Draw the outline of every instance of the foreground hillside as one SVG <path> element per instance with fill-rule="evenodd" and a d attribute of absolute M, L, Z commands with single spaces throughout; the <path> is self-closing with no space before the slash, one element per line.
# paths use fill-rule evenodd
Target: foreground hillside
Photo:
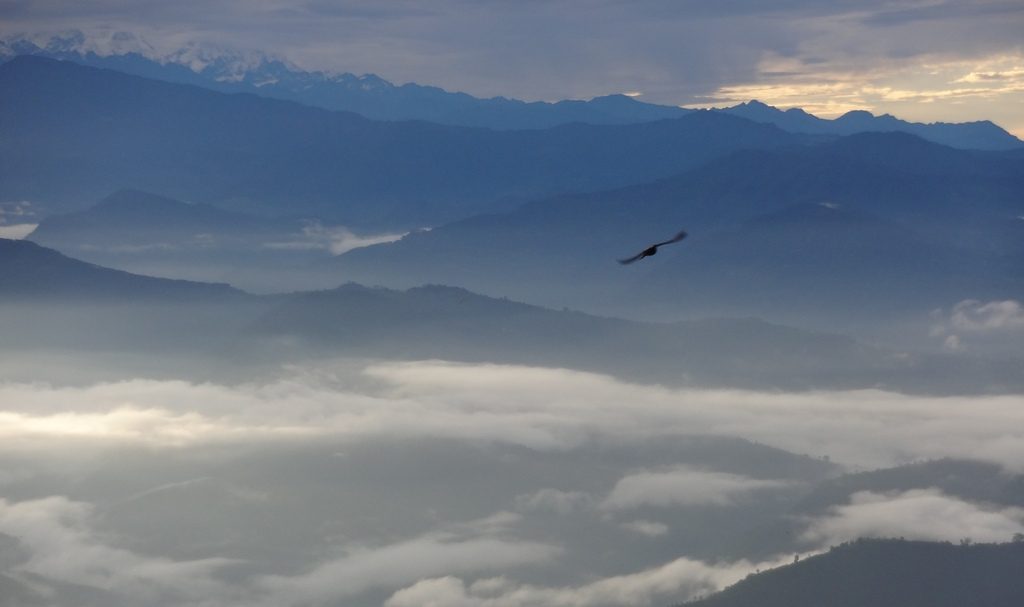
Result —
<path fill-rule="evenodd" d="M 686 604 L 692 607 L 814 607 L 822 605 L 833 607 L 957 607 L 972 605 L 988 607 L 1016 607 L 1024 603 L 1024 542 L 1004 544 L 960 545 L 892 540 L 863 540 L 833 548 L 828 553 L 750 577 L 713 596 Z"/>

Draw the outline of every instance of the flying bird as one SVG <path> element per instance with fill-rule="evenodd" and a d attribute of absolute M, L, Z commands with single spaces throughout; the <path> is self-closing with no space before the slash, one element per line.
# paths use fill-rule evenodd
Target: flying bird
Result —
<path fill-rule="evenodd" d="M 666 241 L 654 244 L 644 250 L 640 253 L 630 258 L 618 260 L 620 264 L 626 265 L 647 257 L 657 254 L 658 247 L 680 241 L 687 237 L 687 232 L 681 231 L 671 239 Z"/>

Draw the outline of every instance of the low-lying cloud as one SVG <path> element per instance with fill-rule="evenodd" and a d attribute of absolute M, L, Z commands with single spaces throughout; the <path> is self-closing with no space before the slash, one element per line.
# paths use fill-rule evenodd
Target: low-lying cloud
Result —
<path fill-rule="evenodd" d="M 641 520 L 625 522 L 621 526 L 625 529 L 650 537 L 659 537 L 665 535 L 669 532 L 669 528 L 666 524 L 653 521 Z"/>
<path fill-rule="evenodd" d="M 588 493 L 576 491 L 566 491 L 550 488 L 545 488 L 530 494 L 517 495 L 516 502 L 517 508 L 524 511 L 547 511 L 559 514 L 566 515 L 593 507 L 594 503 L 593 497 Z"/>
<path fill-rule="evenodd" d="M 394 242 L 402 238 L 405 233 L 386 233 L 366 235 L 359 235 L 344 226 L 330 226 L 314 221 L 305 225 L 302 230 L 301 236 L 293 240 L 269 242 L 265 244 L 265 248 L 284 250 L 326 250 L 332 255 L 340 255 L 351 250 L 372 245 Z"/>
<path fill-rule="evenodd" d="M 719 589 L 738 581 L 756 569 L 781 565 L 782 561 L 753 564 L 747 561 L 739 561 L 714 565 L 685 558 L 680 558 L 660 566 L 631 574 L 609 577 L 578 586 L 548 587 L 516 583 L 506 578 L 487 578 L 467 584 L 462 579 L 451 576 L 423 580 L 397 592 L 385 603 L 385 607 L 526 607 L 604 607 L 622 605 L 640 607 L 684 600 Z"/>
<path fill-rule="evenodd" d="M 601 504 L 602 508 L 609 510 L 626 510 L 644 506 L 666 507 L 711 505 L 724 506 L 731 504 L 737 499 L 756 491 L 784 487 L 790 484 L 785 481 L 755 479 L 739 475 L 699 470 L 686 466 L 679 466 L 663 471 L 644 471 L 629 475 L 619 480 L 610 494 Z"/>
<path fill-rule="evenodd" d="M 1015 300 L 997 300 L 985 302 L 973 298 L 957 303 L 948 313 L 939 309 L 932 315 L 935 320 L 931 328 L 931 336 L 943 339 L 943 345 L 946 350 L 953 351 L 963 350 L 973 341 L 987 340 L 991 342 L 1001 340 L 1017 340 L 1024 329 L 1024 304 Z"/>
<path fill-rule="evenodd" d="M 32 384 L 0 384 L 0 400 L 8 409 L 0 416 L 0 436 L 9 447 L 40 448 L 40 440 L 127 441 L 166 447 L 232 442 L 307 440 L 318 438 L 337 440 L 435 438 L 516 445 L 538 450 L 566 451 L 588 444 L 640 444 L 655 438 L 703 434 L 740 437 L 799 453 L 805 453 L 859 466 L 884 466 L 920 458 L 957 457 L 996 462 L 1016 471 L 1024 468 L 1024 398 L 1018 395 L 934 397 L 914 396 L 877 390 L 789 393 L 771 393 L 737 390 L 676 389 L 627 383 L 602 375 L 565 370 L 497 365 L 471 365 L 429 361 L 370 364 L 355 376 L 328 367 L 263 384 L 224 385 L 138 379 L 68 389 Z"/>
<path fill-rule="evenodd" d="M 918 489 L 903 492 L 885 493 L 863 491 L 852 494 L 849 503 L 831 508 L 827 516 L 814 520 L 803 533 L 801 538 L 816 545 L 839 543 L 863 537 L 878 537 L 883 538 L 902 537 L 913 540 L 944 541 L 956 541 L 966 539 L 983 542 L 1007 542 L 1017 533 L 1024 532 L 1024 509 L 1015 507 L 997 507 L 974 503 L 944 494 L 936 489 Z"/>
<path fill-rule="evenodd" d="M 951 315 L 951 325 L 956 330 L 970 332 L 1011 331 L 1024 329 L 1024 305 L 1015 300 L 1010 300 L 983 302 L 976 300 L 964 300 L 955 306 Z"/>
<path fill-rule="evenodd" d="M 76 583 L 96 589 L 114 605 L 294 606 L 323 604 L 520 607 L 670 604 L 726 586 L 753 571 L 792 561 L 792 553 L 758 562 L 719 556 L 713 538 L 699 538 L 709 521 L 730 525 L 730 540 L 739 541 L 744 527 L 787 514 L 785 500 L 760 500 L 778 490 L 793 498 L 803 482 L 815 482 L 824 467 L 740 441 L 709 439 L 732 436 L 858 466 L 883 466 L 917 458 L 952 456 L 990 460 L 1017 471 L 1024 469 L 1024 400 L 1019 396 L 927 397 L 872 390 L 794 393 L 685 389 L 627 383 L 607 376 L 559 369 L 423 361 L 354 363 L 350 359 L 294 368 L 271 380 L 235 385 L 140 379 L 73 386 L 0 382 L 0 479 L 8 500 L 0 502 L 0 563 L 5 574 L 53 589 Z M 808 552 L 861 535 L 1002 542 L 1023 529 L 1024 515 L 1016 508 L 975 503 L 928 489 L 889 494 L 865 492 L 800 524 Z M 761 555 L 795 548 L 783 541 L 750 547 Z M 778 460 L 762 468 L 760 456 Z"/>
<path fill-rule="evenodd" d="M 545 544 L 490 537 L 461 539 L 446 533 L 423 537 L 379 548 L 358 550 L 337 559 L 325 562 L 309 572 L 296 576 L 273 576 L 258 581 L 264 599 L 261 603 L 269 606 L 286 605 L 328 604 L 376 587 L 391 587 L 454 571 L 469 572 L 498 571 L 524 565 L 542 565 L 558 555 L 557 547 Z"/>
<path fill-rule="evenodd" d="M 518 540 L 508 535 L 508 526 L 518 519 L 500 514 L 489 519 L 450 527 L 418 537 L 380 546 L 345 546 L 343 554 L 326 559 L 306 572 L 290 575 L 259 575 L 230 583 L 219 572 L 240 562 L 225 558 L 182 560 L 148 556 L 112 544 L 97 527 L 94 506 L 59 495 L 15 503 L 0 499 L 0 533 L 15 538 L 19 548 L 14 556 L 0 553 L 0 571 L 44 594 L 63 584 L 75 584 L 95 589 L 117 604 L 190 605 L 214 607 L 318 605 L 333 603 L 376 587 L 396 588 L 424 578 L 449 573 L 469 574 L 504 570 L 520 566 L 539 566 L 560 555 L 560 549 L 555 545 Z"/>
<path fill-rule="evenodd" d="M 16 224 L 4 225 L 0 224 L 0 238 L 18 240 L 22 239 L 29 235 L 37 226 L 37 224 Z"/>
<path fill-rule="evenodd" d="M 183 604 L 196 603 L 215 597 L 226 600 L 232 593 L 229 586 L 215 578 L 215 572 L 233 563 L 230 559 L 213 558 L 184 561 L 148 556 L 108 544 L 96 534 L 93 528 L 93 509 L 91 505 L 70 500 L 62 496 L 52 496 L 44 499 L 13 503 L 0 499 L 0 532 L 16 538 L 22 548 L 24 559 L 14 564 L 6 573 L 15 575 L 30 574 L 52 582 L 78 584 L 106 591 L 115 597 L 130 597 L 145 604 Z"/>

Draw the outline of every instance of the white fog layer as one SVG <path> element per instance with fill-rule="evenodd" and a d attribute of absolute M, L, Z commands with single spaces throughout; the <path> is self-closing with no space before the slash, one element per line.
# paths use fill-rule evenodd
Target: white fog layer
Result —
<path fill-rule="evenodd" d="M 714 557 L 702 528 L 712 519 L 740 529 L 791 505 L 837 463 L 854 470 L 943 457 L 979 459 L 997 464 L 1008 474 L 1020 472 L 1024 454 L 1024 402 L 1019 396 L 926 397 L 871 390 L 797 393 L 680 389 L 627 383 L 600 375 L 556 369 L 423 361 L 292 368 L 286 376 L 269 382 L 234 385 L 139 379 L 74 387 L 9 383 L 0 385 L 4 501 L 0 502 L 0 565 L 8 579 L 36 597 L 59 597 L 84 587 L 96 605 L 361 605 L 467 607 L 658 605 L 722 588 L 751 574 L 859 537 L 1003 541 L 1024 530 L 1024 508 L 993 505 L 927 487 L 899 492 L 849 491 L 827 508 L 798 515 L 790 545 L 749 546 L 760 558 Z"/>

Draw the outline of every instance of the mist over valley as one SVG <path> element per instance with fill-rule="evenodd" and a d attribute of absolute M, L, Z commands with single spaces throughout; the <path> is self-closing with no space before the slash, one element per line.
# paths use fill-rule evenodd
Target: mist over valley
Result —
<path fill-rule="evenodd" d="M 613 87 L 597 98 L 533 100 L 472 95 L 381 76 L 302 67 L 280 57 L 102 31 L 47 36 L 0 30 L 0 604 L 21 607 L 330 607 L 554 607 L 819 605 L 1019 605 L 1024 597 L 1024 426 L 1024 142 L 991 120 L 941 121 L 850 109 L 825 115 L 704 91 L 722 104 L 662 103 Z M 390 10 L 413 21 L 435 13 L 338 5 L 340 13 L 383 27 Z M 1012 81 L 1018 72 L 981 66 L 966 84 Z M 657 254 L 620 265 L 658 242 Z"/>

